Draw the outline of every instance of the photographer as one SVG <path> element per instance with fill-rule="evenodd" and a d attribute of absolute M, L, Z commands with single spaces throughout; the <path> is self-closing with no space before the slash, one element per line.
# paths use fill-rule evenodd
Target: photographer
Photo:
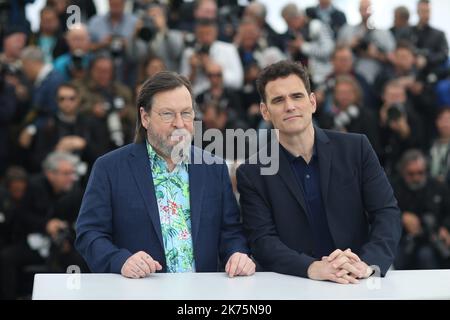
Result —
<path fill-rule="evenodd" d="M 133 61 L 125 59 L 125 53 L 130 42 L 133 36 L 136 25 L 137 19 L 134 15 L 125 12 L 125 0 L 109 0 L 109 12 L 103 15 L 97 15 L 89 19 L 88 28 L 92 43 L 91 50 L 95 52 L 100 51 L 109 53 L 114 59 L 116 72 L 115 73 L 116 78 L 124 83 L 130 83 L 133 79 L 134 73 L 129 70 L 133 65 Z"/>
<path fill-rule="evenodd" d="M 114 67 L 112 58 L 107 55 L 100 55 L 92 59 L 90 67 L 88 78 L 83 81 L 76 81 L 76 84 L 80 91 L 82 111 L 86 112 L 89 116 L 93 116 L 93 125 L 99 133 L 97 143 L 105 152 L 124 145 L 127 141 L 131 141 L 134 132 L 135 116 L 131 106 L 132 100 L 131 92 L 129 88 L 114 80 Z"/>
<path fill-rule="evenodd" d="M 392 58 L 392 53 L 395 48 L 395 39 L 389 31 L 385 30 L 375 29 L 371 21 L 372 9 L 371 0 L 360 0 L 360 4 L 359 9 L 362 22 L 358 25 L 353 26 L 349 25 L 342 27 L 339 33 L 337 43 L 339 45 L 347 45 L 352 48 L 357 58 L 355 66 L 356 71 L 362 74 L 366 79 L 369 84 L 372 84 L 383 66 L 383 64 Z"/>
<path fill-rule="evenodd" d="M 379 110 L 381 142 L 384 147 L 382 159 L 381 160 L 388 175 L 395 175 L 395 167 L 401 156 L 406 150 L 414 148 L 423 149 L 424 147 L 423 138 L 424 134 L 422 124 L 419 118 L 413 109 L 407 97 L 404 86 L 398 80 L 394 80 L 386 84 L 383 95 L 383 104 Z"/>
<path fill-rule="evenodd" d="M 350 75 L 341 75 L 336 78 L 336 82 L 333 94 L 334 105 L 332 110 L 331 121 L 331 128 L 338 131 L 365 134 L 367 137 L 377 155 L 380 156 L 382 148 L 381 148 L 379 136 L 379 129 L 376 122 L 376 117 L 372 110 L 368 108 L 363 104 L 362 91 L 356 79 Z"/>
<path fill-rule="evenodd" d="M 54 61 L 54 67 L 64 78 L 66 82 L 73 79 L 80 79 L 85 76 L 88 68 L 91 57 L 90 50 L 90 37 L 86 26 L 82 24 L 78 24 L 71 27 L 66 34 L 66 38 L 70 51 L 70 52 L 60 56 Z"/>
<path fill-rule="evenodd" d="M 195 29 L 196 41 L 193 47 L 189 47 L 184 50 L 181 63 L 181 73 L 189 78 L 193 85 L 194 96 L 209 88 L 209 82 L 206 76 L 206 69 L 208 64 L 214 62 L 220 65 L 224 69 L 223 77 L 225 86 L 237 90 L 242 87 L 243 77 L 243 70 L 237 49 L 234 45 L 217 40 L 218 27 L 215 21 L 211 20 L 198 20 Z"/>
<path fill-rule="evenodd" d="M 334 42 L 332 32 L 327 26 L 319 20 L 308 18 L 304 12 L 298 9 L 297 5 L 292 3 L 285 6 L 282 10 L 282 15 L 288 27 L 287 31 L 284 35 L 286 50 L 292 60 L 301 62 L 308 67 L 311 73 L 313 82 L 316 85 L 321 84 L 332 70 L 332 66 L 329 60 L 334 48 Z"/>
<path fill-rule="evenodd" d="M 428 81 L 426 75 L 416 67 L 417 62 L 416 51 L 410 42 L 402 41 L 397 44 L 397 46 L 390 64 L 385 66 L 376 79 L 374 85 L 375 92 L 381 93 L 386 84 L 390 81 L 395 80 L 399 82 L 405 89 L 415 111 L 422 121 L 422 125 L 424 126 L 425 132 L 430 132 L 434 131 L 434 122 L 436 110 L 436 99 L 434 91 L 435 82 Z M 430 141 L 423 141 L 427 143 Z"/>
<path fill-rule="evenodd" d="M 393 185 L 398 204 L 402 212 L 402 218 L 404 230 L 397 258 L 394 264 L 397 269 L 435 269 L 442 268 L 450 259 L 450 237 L 449 233 L 450 203 L 450 191 L 445 185 L 430 177 L 427 172 L 427 162 L 423 153 L 417 150 L 409 150 L 403 156 L 399 164 L 400 178 Z"/>
<path fill-rule="evenodd" d="M 18 293 L 23 269 L 26 265 L 45 264 L 50 255 L 51 241 L 47 235 L 54 239 L 57 232 L 64 224 L 51 219 L 57 218 L 61 221 L 65 221 L 64 225 L 70 225 L 76 219 L 81 201 L 82 193 L 76 186 L 77 175 L 76 170 L 78 162 L 77 157 L 66 153 L 55 152 L 48 155 L 43 164 L 43 173 L 31 178 L 25 197 L 23 208 L 17 212 L 17 223 L 20 227 L 17 233 L 17 242 L 3 249 L 0 255 L 0 280 L 3 299 L 15 299 Z M 73 250 L 70 243 L 70 250 Z"/>
<path fill-rule="evenodd" d="M 181 56 L 184 49 L 184 38 L 182 32 L 175 30 L 170 30 L 167 25 L 166 10 L 162 5 L 156 4 L 150 4 L 142 14 L 142 18 L 136 24 L 136 28 L 135 33 L 130 45 L 127 48 L 127 52 L 132 60 L 137 61 L 141 61 L 150 54 L 155 55 L 162 58 L 168 70 L 178 72 Z"/>

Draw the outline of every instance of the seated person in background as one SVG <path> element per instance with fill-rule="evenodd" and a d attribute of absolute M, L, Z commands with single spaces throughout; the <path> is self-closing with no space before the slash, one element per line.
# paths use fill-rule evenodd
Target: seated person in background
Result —
<path fill-rule="evenodd" d="M 400 178 L 393 184 L 395 192 L 402 214 L 402 220 L 404 229 L 398 255 L 394 264 L 396 269 L 436 269 L 444 267 L 449 261 L 450 257 L 450 191 L 446 186 L 428 175 L 427 170 L 427 161 L 423 153 L 417 150 L 408 150 L 403 156 L 399 164 Z"/>

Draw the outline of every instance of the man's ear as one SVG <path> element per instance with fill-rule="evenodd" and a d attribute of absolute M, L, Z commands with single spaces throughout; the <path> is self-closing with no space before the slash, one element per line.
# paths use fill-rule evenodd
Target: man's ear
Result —
<path fill-rule="evenodd" d="M 317 102 L 316 97 L 314 93 L 311 93 L 309 96 L 310 102 L 313 108 L 313 112 L 311 113 L 315 113 L 317 109 Z"/>
<path fill-rule="evenodd" d="M 148 129 L 149 119 L 149 113 L 145 111 L 146 110 L 142 107 L 141 106 L 139 110 L 140 112 L 140 118 L 142 126 L 146 129 Z"/>
<path fill-rule="evenodd" d="M 263 102 L 261 102 L 260 105 L 260 111 L 262 115 L 264 120 L 267 121 L 271 121 L 270 116 L 267 105 Z"/>

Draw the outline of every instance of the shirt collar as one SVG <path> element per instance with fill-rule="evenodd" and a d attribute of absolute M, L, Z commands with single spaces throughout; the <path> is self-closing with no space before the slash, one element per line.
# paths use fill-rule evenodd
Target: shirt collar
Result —
<path fill-rule="evenodd" d="M 279 143 L 280 148 L 285 154 L 289 162 L 291 162 L 291 163 L 295 161 L 299 158 L 302 156 L 299 156 L 297 157 L 291 153 L 284 147 L 280 144 Z M 311 160 L 316 159 L 317 157 L 317 150 L 316 143 L 314 143 L 313 148 L 313 154 Z"/>
<path fill-rule="evenodd" d="M 146 141 L 147 153 L 151 162 L 152 167 L 153 166 L 157 166 L 161 168 L 164 168 L 167 172 L 167 164 L 165 160 L 159 155 L 156 152 L 147 139 Z M 186 161 L 182 161 L 181 163 L 176 164 L 174 171 L 178 168 L 182 168 L 186 170 L 188 170 L 187 162 Z"/>

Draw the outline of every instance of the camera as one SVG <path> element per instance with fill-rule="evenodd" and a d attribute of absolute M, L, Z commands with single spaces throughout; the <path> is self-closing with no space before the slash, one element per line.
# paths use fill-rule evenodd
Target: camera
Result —
<path fill-rule="evenodd" d="M 64 228 L 59 229 L 56 236 L 53 240 L 53 244 L 59 249 L 63 249 L 64 245 L 66 242 L 73 243 L 74 239 L 72 232 L 68 227 Z"/>
<path fill-rule="evenodd" d="M 117 35 L 113 35 L 110 46 L 110 51 L 112 56 L 115 58 L 119 57 L 123 52 L 123 46 L 122 37 L 121 37 Z"/>
<path fill-rule="evenodd" d="M 344 128 L 351 123 L 352 120 L 358 118 L 360 113 L 360 111 L 358 107 L 354 105 L 350 105 L 345 111 L 341 111 L 338 115 L 335 116 L 334 120 L 334 124 L 336 129 L 340 129 Z"/>
<path fill-rule="evenodd" d="M 198 44 L 196 47 L 196 53 L 202 55 L 200 54 L 207 55 L 209 54 L 210 46 L 210 45 L 203 44 L 203 45 Z"/>
<path fill-rule="evenodd" d="M 143 26 L 140 30 L 138 34 L 138 37 L 144 41 L 148 42 L 152 40 L 154 38 L 158 31 L 152 18 L 151 17 L 146 15 L 142 18 Z"/>
<path fill-rule="evenodd" d="M 84 69 L 83 64 L 83 60 L 85 55 L 83 51 L 81 50 L 75 50 L 71 55 L 71 60 L 70 69 L 78 71 L 82 71 Z"/>
<path fill-rule="evenodd" d="M 387 111 L 387 121 L 388 123 L 398 121 L 405 113 L 405 109 L 404 105 L 396 103 L 390 106 Z"/>
<path fill-rule="evenodd" d="M 441 258 L 446 259 L 450 258 L 450 250 L 443 241 L 439 239 L 438 232 L 439 227 L 434 214 L 432 213 L 425 213 L 422 218 L 422 224 L 424 229 L 424 233 L 428 236 L 431 244 Z"/>
<path fill-rule="evenodd" d="M 288 42 L 289 41 L 294 41 L 298 38 L 297 37 L 296 33 L 292 30 L 288 30 L 287 33 Z"/>

